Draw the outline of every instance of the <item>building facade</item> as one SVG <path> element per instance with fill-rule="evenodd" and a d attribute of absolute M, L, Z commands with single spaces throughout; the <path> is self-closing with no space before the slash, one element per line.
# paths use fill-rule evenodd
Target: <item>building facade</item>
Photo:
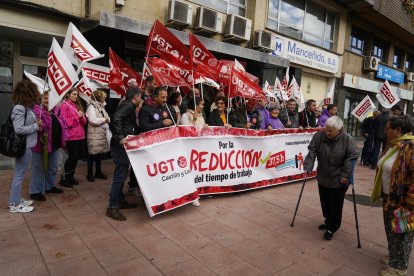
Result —
<path fill-rule="evenodd" d="M 320 101 L 324 98 L 330 83 L 335 82 L 335 103 L 339 105 L 340 114 L 345 118 L 347 130 L 357 132 L 358 124 L 349 114 L 353 107 L 368 93 L 374 101 L 377 89 L 387 78 L 402 99 L 401 105 L 407 113 L 412 113 L 412 83 L 408 77 L 414 69 L 414 33 L 412 17 L 404 0 L 353 1 L 347 0 L 332 1 L 324 0 L 175 0 L 153 0 L 150 4 L 146 1 L 120 0 L 77 0 L 49 1 L 45 0 L 23 1 L 2 0 L 0 4 L 0 120 L 5 120 L 11 107 L 10 96 L 13 85 L 23 78 L 23 70 L 43 76 L 46 70 L 46 58 L 53 36 L 62 44 L 68 23 L 72 21 L 99 52 L 107 54 L 110 47 L 137 70 L 141 72 L 144 61 L 146 40 L 153 22 L 157 19 L 168 26 L 184 43 L 188 44 L 187 32 L 194 33 L 217 58 L 231 60 L 235 58 L 247 64 L 247 71 L 259 77 L 262 85 L 266 80 L 273 85 L 276 76 L 281 79 L 288 69 L 291 77 L 295 77 L 302 89 L 305 98 Z M 366 67 L 365 61 L 374 58 L 379 63 L 377 68 Z M 105 58 L 95 61 L 101 65 L 109 66 Z"/>

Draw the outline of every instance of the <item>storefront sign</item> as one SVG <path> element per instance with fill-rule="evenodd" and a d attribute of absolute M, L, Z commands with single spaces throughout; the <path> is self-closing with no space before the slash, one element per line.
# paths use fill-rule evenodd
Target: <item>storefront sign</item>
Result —
<path fill-rule="evenodd" d="M 302 130 L 293 129 L 277 130 L 273 132 L 242 129 L 238 128 L 210 127 L 206 129 L 198 129 L 193 126 L 180 126 L 160 129 L 135 136 L 128 136 L 126 147 L 128 156 L 136 176 L 150 216 L 158 214 L 187 204 L 199 198 L 199 195 L 208 194 L 230 193 L 259 188 L 300 180 L 305 177 L 303 164 L 308 151 L 307 147 L 316 129 Z M 312 176 L 317 173 L 313 171 Z"/>
<path fill-rule="evenodd" d="M 376 76 L 377 78 L 387 80 L 399 84 L 404 83 L 404 79 L 405 75 L 404 73 L 399 71 L 380 64 L 379 63 L 378 70 Z"/>
<path fill-rule="evenodd" d="M 329 52 L 316 47 L 310 46 L 301 42 L 288 38 L 283 37 L 279 35 L 274 35 L 276 38 L 276 45 L 274 49 L 271 54 L 274 55 L 289 59 L 292 63 L 296 63 L 302 65 L 316 69 L 332 73 L 338 73 L 339 60 L 339 56 Z"/>
<path fill-rule="evenodd" d="M 343 86 L 353 88 L 365 91 L 376 93 L 378 93 L 383 85 L 383 82 L 374 81 L 360 77 L 348 74 L 344 74 L 344 81 Z M 400 99 L 411 101 L 413 100 L 413 94 L 411 91 L 399 88 L 392 86 L 390 86 L 390 90 L 397 94 Z"/>

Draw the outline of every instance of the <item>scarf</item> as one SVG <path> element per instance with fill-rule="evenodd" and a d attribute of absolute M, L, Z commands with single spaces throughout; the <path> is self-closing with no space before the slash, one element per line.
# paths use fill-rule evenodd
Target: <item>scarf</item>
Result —
<path fill-rule="evenodd" d="M 409 140 L 414 140 L 414 136 L 410 133 L 408 133 L 396 139 L 391 141 L 390 143 L 392 147 L 388 154 L 383 158 L 381 162 L 378 166 L 377 172 L 375 178 L 374 184 L 374 188 L 371 196 L 371 200 L 374 202 L 379 200 L 381 198 L 382 184 L 382 178 L 383 166 L 386 161 L 397 152 L 400 148 L 397 144 L 402 141 Z"/>

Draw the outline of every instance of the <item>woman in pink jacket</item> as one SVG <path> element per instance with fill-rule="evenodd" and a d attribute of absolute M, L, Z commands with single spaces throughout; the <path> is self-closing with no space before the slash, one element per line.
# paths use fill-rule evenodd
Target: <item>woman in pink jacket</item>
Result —
<path fill-rule="evenodd" d="M 54 110 L 48 112 L 48 101 L 49 95 L 48 91 L 43 92 L 42 106 L 36 105 L 34 106 L 33 110 L 37 118 L 41 118 L 42 124 L 42 128 L 38 132 L 36 146 L 32 148 L 32 157 L 31 176 L 29 188 L 30 198 L 37 201 L 44 201 L 47 199 L 43 196 L 43 192 L 59 194 L 64 192 L 55 186 L 57 173 L 58 169 L 59 159 L 61 155 L 61 149 L 64 143 L 63 124 L 55 114 Z M 44 151 L 47 145 L 47 156 Z"/>
<path fill-rule="evenodd" d="M 78 160 L 84 157 L 85 149 L 85 134 L 84 127 L 87 122 L 84 111 L 79 99 L 78 91 L 73 87 L 66 95 L 66 100 L 61 104 L 60 115 L 64 124 L 64 129 L 66 146 L 69 157 L 64 164 L 65 174 L 64 178 L 61 179 L 60 184 L 63 186 L 71 188 L 75 185 L 79 184 L 77 180 L 74 179 L 74 175 Z"/>

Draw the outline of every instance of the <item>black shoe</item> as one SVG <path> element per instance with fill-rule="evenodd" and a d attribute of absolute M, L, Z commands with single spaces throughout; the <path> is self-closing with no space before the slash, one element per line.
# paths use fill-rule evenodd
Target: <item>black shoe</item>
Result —
<path fill-rule="evenodd" d="M 372 165 L 371 164 L 370 169 L 375 170 L 376 168 L 376 166 Z"/>
<path fill-rule="evenodd" d="M 329 241 L 330 240 L 333 238 L 333 233 L 329 230 L 327 230 L 324 234 L 324 239 Z"/>
<path fill-rule="evenodd" d="M 108 206 L 106 213 L 107 216 L 115 220 L 120 221 L 125 221 L 126 219 L 126 218 L 121 212 L 120 214 L 119 208 L 109 208 Z"/>
<path fill-rule="evenodd" d="M 56 187 L 53 187 L 49 190 L 44 191 L 47 193 L 52 193 L 59 194 L 63 193 L 63 190 Z"/>
<path fill-rule="evenodd" d="M 127 203 L 129 202 L 125 201 L 121 203 L 120 203 L 118 207 L 120 209 L 132 209 L 137 207 L 137 205 L 132 203 Z"/>
<path fill-rule="evenodd" d="M 93 175 L 89 175 L 88 173 L 87 178 L 87 180 L 90 182 L 94 182 L 95 181 L 95 177 Z"/>
<path fill-rule="evenodd" d="M 59 183 L 60 185 L 68 188 L 73 188 L 73 183 L 72 183 L 66 179 L 66 180 L 61 179 Z"/>
<path fill-rule="evenodd" d="M 43 193 L 35 193 L 30 195 L 30 199 L 37 201 L 46 201 L 46 198 L 41 194 Z"/>
<path fill-rule="evenodd" d="M 95 178 L 101 179 L 105 180 L 109 178 L 101 172 L 100 173 L 96 173 L 95 176 Z"/>
<path fill-rule="evenodd" d="M 327 225 L 326 224 L 322 224 L 318 226 L 319 231 L 320 230 L 323 230 L 327 229 Z"/>

